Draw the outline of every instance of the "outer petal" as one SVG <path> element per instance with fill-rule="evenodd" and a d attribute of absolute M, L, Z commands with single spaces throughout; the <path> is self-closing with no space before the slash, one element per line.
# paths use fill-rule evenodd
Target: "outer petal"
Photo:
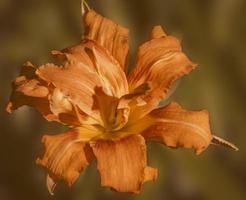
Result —
<path fill-rule="evenodd" d="M 111 141 L 101 140 L 94 142 L 91 145 L 94 153 L 97 159 L 97 166 L 99 171 L 101 175 L 101 184 L 104 186 L 110 187 L 118 191 L 123 192 L 131 192 L 138 193 L 144 181 L 155 180 L 157 175 L 157 170 L 153 168 L 147 166 L 146 149 L 145 143 L 143 137 L 139 135 L 134 135 L 122 139 L 117 141 Z"/>
<path fill-rule="evenodd" d="M 24 105 L 27 105 L 35 107 L 45 116 L 48 117 L 52 115 L 52 112 L 50 111 L 48 98 L 49 90 L 48 85 L 47 85 L 35 75 L 35 71 L 36 69 L 30 62 L 26 62 L 22 67 L 20 75 L 17 77 L 13 83 L 13 90 L 10 99 L 6 108 L 7 112 L 11 113 L 14 110 Z"/>
<path fill-rule="evenodd" d="M 126 58 L 128 53 L 129 46 L 128 41 L 128 33 L 129 33 L 128 29 L 119 25 L 108 19 L 103 17 L 92 10 L 91 10 L 86 13 L 85 18 L 85 22 L 86 28 L 85 37 L 89 39 L 94 40 L 99 44 L 107 49 L 112 56 L 119 62 L 123 70 L 125 69 L 126 62 Z"/>
<path fill-rule="evenodd" d="M 6 110 L 10 113 L 14 110 L 24 105 L 32 106 L 38 110 L 47 120 L 52 121 L 57 121 L 66 124 L 73 125 L 77 125 L 81 123 L 79 118 L 81 118 L 82 114 L 76 113 L 71 103 L 64 95 L 59 89 L 53 87 L 46 82 L 39 78 L 35 73 L 37 69 L 29 62 L 23 65 L 20 75 L 16 78 L 13 84 L 13 90 L 8 103 Z"/>
<path fill-rule="evenodd" d="M 166 35 L 160 26 L 155 26 L 152 32 L 152 39 L 139 47 L 136 60 L 135 66 L 131 73 L 129 74 L 128 79 L 129 84 L 130 92 L 134 91 L 134 90 L 147 82 L 150 86 L 150 90 L 146 94 L 141 97 L 147 104 L 137 108 L 136 115 L 134 118 L 141 117 L 155 108 L 159 104 L 160 100 L 166 96 L 172 83 L 177 79 L 186 74 L 197 66 L 191 62 L 181 50 L 181 46 L 178 40 L 174 37 Z"/>
<path fill-rule="evenodd" d="M 212 139 L 212 135 L 211 135 L 209 123 L 208 112 L 204 110 L 200 111 L 187 111 L 182 108 L 176 103 L 170 103 L 169 105 L 163 108 L 156 109 L 149 114 L 156 120 L 156 123 L 142 133 L 143 136 L 147 139 L 152 139 L 162 143 L 170 147 L 178 147 L 193 148 L 198 155 L 200 153 L 207 148 L 210 143 Z"/>
<path fill-rule="evenodd" d="M 37 159 L 36 163 L 48 169 L 47 186 L 52 195 L 54 188 L 56 181 L 64 181 L 70 186 L 76 181 L 79 176 L 80 172 L 85 169 L 88 164 L 90 163 L 93 158 L 93 154 L 90 147 L 87 143 L 88 139 L 82 138 L 79 132 L 75 130 L 70 130 L 62 134 L 51 136 L 45 135 L 42 140 L 45 146 L 45 152 L 42 158 Z"/>

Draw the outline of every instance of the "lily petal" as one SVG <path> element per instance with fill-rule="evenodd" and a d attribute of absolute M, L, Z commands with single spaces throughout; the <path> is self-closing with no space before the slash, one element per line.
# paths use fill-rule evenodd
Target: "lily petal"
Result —
<path fill-rule="evenodd" d="M 20 75 L 17 77 L 13 83 L 13 90 L 6 108 L 7 112 L 11 113 L 14 109 L 15 110 L 24 105 L 28 105 L 34 107 L 38 110 L 47 118 L 52 118 L 54 117 L 51 111 L 50 111 L 48 98 L 49 90 L 48 85 L 46 84 L 35 75 L 35 71 L 36 69 L 30 62 L 26 62 L 22 67 Z"/>
<path fill-rule="evenodd" d="M 129 112 L 127 112 L 128 107 L 120 107 L 119 109 L 119 105 L 120 99 L 113 96 L 110 96 L 104 93 L 102 89 L 103 88 L 95 88 L 95 102 L 97 107 L 99 108 L 104 127 L 107 131 L 111 131 L 120 129 L 127 123 L 128 117 Z"/>
<path fill-rule="evenodd" d="M 45 148 L 45 152 L 42 158 L 38 158 L 36 161 L 37 164 L 47 168 L 48 172 L 47 181 L 47 187 L 52 195 L 54 188 L 57 181 L 64 181 L 70 186 L 76 181 L 80 174 L 92 160 L 94 157 L 91 149 L 88 144 L 88 139 L 80 137 L 80 133 L 75 130 L 70 130 L 66 132 L 58 135 L 47 135 L 43 136 L 42 142 L 44 143 Z"/>
<path fill-rule="evenodd" d="M 167 106 L 163 108 L 156 109 L 149 114 L 156 120 L 156 123 L 149 128 L 145 130 L 142 134 L 146 139 L 150 139 L 164 144 L 170 147 L 175 147 L 173 148 L 180 147 L 191 148 L 195 150 L 196 154 L 199 154 L 206 149 L 211 142 L 212 138 L 209 122 L 208 113 L 206 110 L 198 111 L 189 111 L 185 110 L 180 106 L 176 103 L 172 102 Z"/>
<path fill-rule="evenodd" d="M 30 62 L 26 62 L 22 67 L 20 75 L 16 78 L 13 84 L 13 90 L 10 99 L 6 108 L 7 112 L 11 113 L 13 111 L 24 105 L 27 105 L 36 108 L 47 120 L 52 121 L 56 121 L 60 122 L 64 124 L 72 125 L 76 125 L 81 124 L 81 120 L 77 118 L 82 118 L 82 113 L 75 113 L 74 109 L 69 101 L 62 92 L 58 89 L 53 87 L 43 80 L 39 78 L 36 74 L 37 69 Z"/>
<path fill-rule="evenodd" d="M 57 66 L 53 64 L 47 64 L 40 67 L 36 72 L 36 73 L 41 79 L 62 91 L 67 100 L 69 101 L 87 115 L 98 121 L 100 125 L 102 122 L 99 109 L 95 107 L 95 103 L 93 97 L 94 96 L 96 87 L 102 87 L 105 93 L 111 96 L 120 97 L 128 92 L 128 87 L 125 75 L 116 60 L 106 53 L 104 48 L 91 41 L 87 40 L 81 42 L 81 44 L 67 49 L 59 53 L 65 55 L 69 61 L 63 66 Z"/>
<path fill-rule="evenodd" d="M 94 60 L 94 66 L 101 79 L 103 83 L 104 89 L 108 89 L 105 91 L 110 95 L 112 95 L 118 97 L 118 98 L 128 93 L 128 85 L 125 73 L 124 72 L 120 67 L 118 63 L 111 55 L 107 53 L 104 48 L 103 48 L 98 45 L 93 44 L 92 48 L 90 49 L 86 49 L 89 56 L 91 56 L 91 59 Z M 91 55 L 90 53 L 91 50 Z"/>
<path fill-rule="evenodd" d="M 129 47 L 128 40 L 128 35 L 129 31 L 128 29 L 117 24 L 109 19 L 105 18 L 98 14 L 93 10 L 91 10 L 86 13 L 85 18 L 86 31 L 85 32 L 85 38 L 89 39 L 94 40 L 99 44 L 107 49 L 112 56 L 118 61 L 123 70 L 125 69 L 126 65 L 126 59 L 128 52 Z"/>
<path fill-rule="evenodd" d="M 157 170 L 153 168 L 147 166 L 146 145 L 143 137 L 139 135 L 131 135 L 133 136 L 126 137 L 120 140 L 111 141 L 101 140 L 92 142 L 91 146 L 97 160 L 97 167 L 101 175 L 101 182 L 102 186 L 110 187 L 117 191 L 122 192 L 129 192 L 138 193 L 141 188 L 142 184 L 146 181 L 155 180 L 157 176 Z"/>
<path fill-rule="evenodd" d="M 135 66 L 130 74 L 129 74 L 128 78 L 130 93 L 140 86 L 147 82 L 151 89 L 145 93 L 146 94 L 141 97 L 147 104 L 136 108 L 135 114 L 132 118 L 136 119 L 145 115 L 155 108 L 159 103 L 161 99 L 165 98 L 173 82 L 184 75 L 187 74 L 197 66 L 192 63 L 182 51 L 180 43 L 175 37 L 166 35 L 160 26 L 155 26 L 152 32 L 152 39 L 140 46 L 138 50 L 136 59 Z"/>

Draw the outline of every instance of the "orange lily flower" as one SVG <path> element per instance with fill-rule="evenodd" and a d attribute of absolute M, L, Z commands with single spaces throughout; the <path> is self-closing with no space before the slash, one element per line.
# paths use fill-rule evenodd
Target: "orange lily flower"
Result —
<path fill-rule="evenodd" d="M 238 150 L 233 144 L 211 134 L 207 110 L 189 112 L 174 102 L 162 107 L 158 107 L 161 100 L 166 98 L 173 82 L 194 69 L 198 66 L 192 63 L 182 51 L 180 43 L 177 38 L 167 35 L 160 26 L 155 26 L 152 31 L 150 40 L 141 45 L 138 50 L 134 68 L 127 76 L 126 72 L 126 59 L 128 52 L 128 30 L 110 20 L 99 15 L 94 10 L 89 10 L 85 14 L 86 31 L 80 43 L 60 51 L 52 51 L 53 55 L 63 59 L 65 65 L 59 66 L 52 63 L 48 63 L 36 68 L 29 61 L 22 67 L 21 74 L 15 79 L 11 96 L 6 111 L 11 112 L 23 105 L 27 105 L 37 108 L 48 121 L 57 121 L 70 127 L 66 132 L 56 135 L 45 135 L 42 140 L 45 148 L 44 155 L 36 160 L 37 164 L 47 169 L 47 187 L 52 195 L 57 182 L 61 181 L 65 182 L 70 186 L 76 181 L 80 174 L 93 159 L 97 159 L 97 168 L 101 176 L 101 184 L 120 192 L 139 192 L 144 182 L 156 179 L 158 170 L 147 165 L 146 147 L 145 140 L 153 140 L 170 147 L 181 147 L 194 149 L 196 154 L 200 154 L 212 143 L 221 144 Z"/>

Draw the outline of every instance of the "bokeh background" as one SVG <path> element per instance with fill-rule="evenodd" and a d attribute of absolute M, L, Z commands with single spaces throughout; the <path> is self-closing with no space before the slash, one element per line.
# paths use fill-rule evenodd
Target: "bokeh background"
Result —
<path fill-rule="evenodd" d="M 83 31 L 83 26 L 80 13 L 80 0 L 0 0 L 0 200 L 98 200 L 116 199 L 121 200 L 219 200 L 246 200 L 246 128 L 246 23 L 245 0 L 116 0 L 99 0 L 89 1 L 90 6 L 102 14 L 130 28 L 131 40 L 130 63 L 132 63 L 137 45 L 146 40 L 153 25 L 161 24 L 167 31 L 182 40 L 184 50 L 194 62 L 199 63 L 200 68 L 181 80 L 172 98 L 188 109 L 198 109 L 205 108 L 209 110 L 212 128 L 214 133 L 231 141 L 238 145 L 241 151 L 237 152 L 212 146 L 200 156 L 195 156 L 191 150 L 179 149 L 175 150 L 167 148 L 159 144 L 148 143 L 149 165 L 159 168 L 159 175 L 156 182 L 145 184 L 141 193 L 137 195 L 116 193 L 106 188 L 100 188 L 100 181 L 95 162 L 82 174 L 74 186 L 68 188 L 63 185 L 59 185 L 53 197 L 48 194 L 45 184 L 45 174 L 44 170 L 36 166 L 34 161 L 43 149 L 40 140 L 44 133 L 58 133 L 66 128 L 54 123 L 48 123 L 34 109 L 23 107 L 10 116 L 4 111 L 11 89 L 11 82 L 19 72 L 21 64 L 28 60 L 38 65 L 51 60 L 49 52 L 54 49 L 61 49 L 78 42 Z"/>

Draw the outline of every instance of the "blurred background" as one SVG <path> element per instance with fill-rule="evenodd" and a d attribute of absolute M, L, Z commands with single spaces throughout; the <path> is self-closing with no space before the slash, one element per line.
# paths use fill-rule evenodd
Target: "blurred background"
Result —
<path fill-rule="evenodd" d="M 109 0 L 100 0 L 88 1 L 89 5 L 100 13 L 129 28 L 131 37 L 130 64 L 133 60 L 136 48 L 139 44 L 147 40 L 152 27 L 157 24 L 162 25 L 168 33 L 177 36 L 182 42 L 184 50 L 192 60 L 200 65 L 199 69 L 179 81 L 178 86 L 172 98 L 188 109 L 199 109 L 206 108 L 210 113 L 211 126 L 214 133 L 235 143 L 240 149 L 239 153 L 222 148 L 211 146 L 201 156 L 195 156 L 191 150 L 179 149 L 175 150 L 167 148 L 161 145 L 149 143 L 148 147 L 149 165 L 159 168 L 159 175 L 157 181 L 144 184 L 142 192 L 138 195 L 117 193 L 105 188 L 100 187 L 100 181 L 95 162 L 82 174 L 77 182 L 70 188 L 63 185 L 59 185 L 53 197 L 49 195 L 45 185 L 45 174 L 44 170 L 35 165 L 35 160 L 42 150 L 41 138 L 44 133 L 58 133 L 66 128 L 56 123 L 48 123 L 34 109 L 23 107 L 10 116 L 4 111 L 11 89 L 11 82 L 18 75 L 21 64 L 28 60 L 37 65 L 47 62 L 51 59 L 49 53 L 52 49 L 62 49 L 75 43 L 79 42 L 83 28 L 80 11 L 80 0 L 0 0 L 0 200 L 7 200 L 98 200 L 116 199 L 121 200 L 215 200 L 219 199 L 228 200 L 246 200 L 246 136 L 245 132 L 246 116 L 246 35 L 245 12 L 246 0 Z"/>

